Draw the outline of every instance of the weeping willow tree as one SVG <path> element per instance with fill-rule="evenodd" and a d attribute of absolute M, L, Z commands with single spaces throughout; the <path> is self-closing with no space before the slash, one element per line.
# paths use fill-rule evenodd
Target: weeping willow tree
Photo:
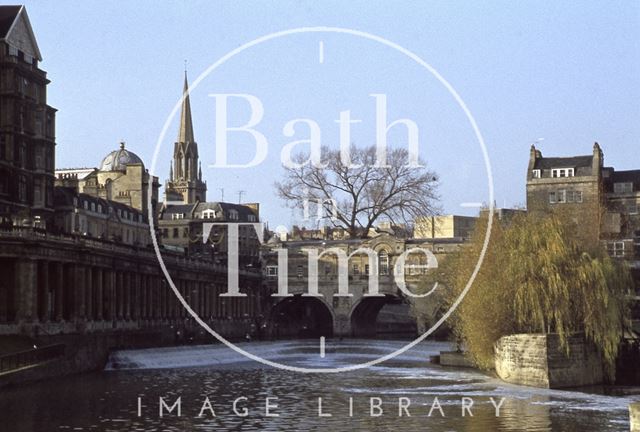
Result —
<path fill-rule="evenodd" d="M 474 362 L 482 368 L 490 369 L 494 367 L 493 345 L 501 336 L 517 333 L 557 333 L 562 347 L 568 352 L 568 337 L 579 332 L 600 351 L 609 376 L 615 373 L 615 361 L 628 317 L 626 294 L 632 283 L 628 268 L 610 258 L 597 242 L 576 235 L 576 223 L 567 215 L 556 213 L 543 215 L 529 214 L 515 217 L 508 225 L 494 224 L 487 252 L 481 268 L 471 288 L 449 322 L 458 340 L 464 344 Z M 454 276 L 448 278 L 447 303 L 454 302 L 466 285 L 475 266 L 483 244 L 487 226 L 485 213 L 478 222 L 472 241 L 458 253 L 448 258 L 448 268 L 455 269 Z"/>

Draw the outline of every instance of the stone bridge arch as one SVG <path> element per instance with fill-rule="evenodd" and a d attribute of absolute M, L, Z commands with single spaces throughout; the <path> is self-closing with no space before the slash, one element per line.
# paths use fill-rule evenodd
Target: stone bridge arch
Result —
<path fill-rule="evenodd" d="M 401 304 L 404 300 L 398 296 L 387 294 L 381 297 L 361 297 L 353 306 L 350 312 L 350 330 L 351 336 L 358 337 L 372 337 L 376 336 L 378 315 L 385 305 L 390 304 Z"/>
<path fill-rule="evenodd" d="M 332 307 L 324 298 L 320 297 L 305 296 L 300 294 L 296 294 L 289 297 L 280 298 L 271 308 L 269 319 L 272 335 L 274 337 L 318 337 L 322 336 L 329 337 L 333 336 L 335 313 Z"/>
<path fill-rule="evenodd" d="M 321 336 L 365 337 L 376 335 L 376 322 L 385 305 L 406 305 L 402 313 L 390 313 L 386 316 L 411 317 L 409 307 L 413 299 L 400 290 L 393 275 L 399 257 L 410 249 L 421 248 L 442 253 L 443 246 L 399 239 L 387 234 L 365 239 L 323 240 L 306 240 L 278 243 L 273 251 L 265 255 L 266 273 L 266 285 L 271 293 L 276 294 L 279 290 L 280 261 L 275 250 L 286 253 L 286 272 L 287 288 L 283 291 L 294 295 L 283 299 L 274 297 L 274 320 L 287 311 L 294 311 L 292 317 L 298 320 L 302 331 L 316 335 L 319 331 L 308 331 L 309 327 L 304 328 L 304 321 L 315 323 L 314 328 L 318 328 L 319 317 L 331 322 L 331 328 L 323 326 Z M 426 273 L 420 270 L 426 266 L 418 252 L 408 258 L 404 268 L 407 287 L 411 291 Z M 372 278 L 377 279 L 377 296 L 371 294 L 369 283 Z M 341 258 L 346 259 L 347 267 L 346 274 L 337 270 Z M 375 253 L 375 260 L 370 262 L 370 255 L 359 251 L 364 248 L 371 250 Z M 348 289 L 340 292 L 340 281 L 348 283 Z M 417 326 L 415 321 L 406 330 L 417 332 Z M 433 316 L 420 317 L 428 323 L 433 321 Z M 319 309 L 311 311 L 307 310 L 304 316 L 299 312 L 304 308 Z M 400 329 L 402 321 L 397 318 L 395 325 Z M 435 308 L 426 312 L 428 316 L 436 312 Z M 315 279 L 309 279 L 311 274 L 315 275 Z M 315 263 L 311 272 L 311 263 Z"/>

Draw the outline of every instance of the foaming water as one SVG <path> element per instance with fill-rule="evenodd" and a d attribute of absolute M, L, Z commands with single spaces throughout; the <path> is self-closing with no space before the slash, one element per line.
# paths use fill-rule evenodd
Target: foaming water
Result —
<path fill-rule="evenodd" d="M 109 431 L 207 431 L 220 430 L 281 431 L 292 430 L 499 431 L 625 431 L 629 429 L 627 406 L 634 397 L 617 397 L 581 392 L 539 389 L 506 384 L 490 376 L 471 369 L 446 368 L 428 363 L 429 355 L 451 348 L 444 343 L 426 342 L 389 361 L 365 369 L 336 374 L 302 374 L 275 369 L 249 360 L 222 345 L 208 345 L 119 351 L 113 353 L 104 372 L 64 378 L 15 389 L 4 390 L 0 395 L 0 413 L 11 412 L 14 423 L 8 431 L 90 430 Z M 404 341 L 327 340 L 326 357 L 320 357 L 318 340 L 255 342 L 242 344 L 242 348 L 256 355 L 286 364 L 311 368 L 344 366 L 369 361 L 394 351 L 404 345 Z M 159 416 L 159 397 L 170 406 L 180 397 L 181 417 L 176 416 L 176 411 Z M 462 397 L 473 401 L 470 410 L 463 415 Z M 241 412 L 246 408 L 248 416 L 239 416 L 234 410 L 234 400 Z M 207 399 L 211 406 L 199 416 Z M 498 417 L 495 404 L 501 404 Z M 137 398 L 141 398 L 140 417 Z"/>

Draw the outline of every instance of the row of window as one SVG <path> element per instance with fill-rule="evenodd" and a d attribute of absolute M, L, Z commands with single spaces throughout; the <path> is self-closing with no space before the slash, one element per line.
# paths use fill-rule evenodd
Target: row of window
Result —
<path fill-rule="evenodd" d="M 139 222 L 142 223 L 144 219 L 142 214 L 137 214 L 133 212 L 121 209 L 117 209 L 117 215 L 122 219 Z M 100 203 L 91 202 L 88 200 L 82 200 L 82 206 L 85 210 L 90 211 L 96 213 L 107 213 L 103 207 Z M 75 207 L 78 207 L 78 198 L 74 198 L 73 201 Z M 109 215 L 113 213 L 113 207 L 107 207 Z"/>
<path fill-rule="evenodd" d="M 423 265 L 407 265 L 405 268 L 406 273 L 410 275 L 418 275 L 427 273 L 427 268 Z M 357 276 L 360 275 L 369 275 L 369 266 L 367 263 L 364 267 L 364 271 L 362 274 L 358 264 L 354 264 L 352 267 L 352 274 Z M 277 277 L 278 273 L 278 266 L 273 265 L 266 267 L 266 274 L 270 277 Z M 379 275 L 389 275 L 389 266 L 379 267 Z M 304 275 L 304 271 L 303 266 L 297 266 L 297 277 L 301 279 Z M 325 265 L 325 276 L 332 274 L 333 270 L 331 265 Z"/>
<path fill-rule="evenodd" d="M 39 178 L 33 179 L 32 196 L 32 204 L 35 206 L 53 206 L 52 191 L 52 184 Z M 17 183 L 18 189 L 18 194 L 17 198 L 19 202 L 25 203 L 29 202 L 28 187 L 28 182 L 26 177 L 19 174 Z M 0 173 L 0 195 L 6 195 L 10 194 L 9 176 L 4 173 Z"/>
<path fill-rule="evenodd" d="M 106 238 L 107 236 L 106 227 L 101 223 L 97 223 L 85 217 L 76 214 L 71 223 L 75 225 L 75 229 L 83 235 L 91 237 Z M 142 240 L 146 240 L 145 231 L 140 234 L 134 229 L 121 228 L 118 235 L 113 235 L 114 238 L 129 244 L 139 243 Z M 71 231 L 74 231 L 73 226 Z"/>
<path fill-rule="evenodd" d="M 564 190 L 558 190 L 549 192 L 548 198 L 550 204 L 563 203 L 583 203 L 583 196 L 582 191 Z"/>
<path fill-rule="evenodd" d="M 574 177 L 575 173 L 575 172 L 574 168 L 559 168 L 555 169 L 552 169 L 552 178 L 573 177 Z"/>
<path fill-rule="evenodd" d="M 202 211 L 202 219 L 216 219 L 217 215 L 216 211 L 210 209 Z M 239 218 L 238 212 L 235 210 L 229 210 L 229 220 L 233 221 L 237 221 Z M 171 213 L 171 220 L 180 220 L 185 218 L 185 213 Z M 248 222 L 257 222 L 256 216 L 251 213 L 248 217 Z"/>
<path fill-rule="evenodd" d="M 638 209 L 638 203 L 634 201 L 630 201 L 632 202 L 627 202 L 625 205 L 626 209 L 626 213 L 629 214 L 634 215 L 638 214 L 639 210 Z"/>
<path fill-rule="evenodd" d="M 54 165 L 53 146 L 51 145 L 45 147 L 40 145 L 33 145 L 33 163 L 29 163 L 27 151 L 27 143 L 23 141 L 16 145 L 16 150 L 10 143 L 10 135 L 0 134 L 0 160 L 4 160 L 13 162 L 15 166 L 27 169 L 31 168 L 35 169 L 50 170 L 54 170 Z"/>
<path fill-rule="evenodd" d="M 175 227 L 172 230 L 172 238 L 180 238 L 180 232 L 179 228 Z M 182 231 L 182 237 L 185 238 L 189 237 L 189 229 L 185 226 Z M 165 238 L 169 238 L 169 229 L 165 228 L 162 231 L 162 237 Z"/>
<path fill-rule="evenodd" d="M 575 168 L 555 168 L 551 170 L 551 177 L 554 178 L 575 177 Z M 533 169 L 532 174 L 533 178 L 542 178 L 542 173 L 541 169 Z"/>
<path fill-rule="evenodd" d="M 380 275 L 389 275 L 389 255 L 383 250 L 378 257 L 378 270 Z M 267 266 L 266 268 L 267 276 L 278 276 L 278 266 Z M 352 264 L 352 273 L 355 275 L 361 275 L 360 264 Z M 302 278 L 304 275 L 304 267 L 298 264 L 296 274 L 298 278 Z M 324 267 L 324 271 L 325 275 L 330 275 L 333 271 L 333 265 L 327 264 Z M 364 264 L 364 275 L 368 275 L 370 272 L 370 268 L 369 264 Z"/>
<path fill-rule="evenodd" d="M 631 182 L 617 182 L 619 183 L 614 183 L 614 193 L 618 194 L 627 193 L 632 193 L 633 191 L 633 183 Z"/>
<path fill-rule="evenodd" d="M 20 50 L 16 47 L 11 45 L 7 45 L 7 54 L 10 56 L 17 57 L 24 61 L 24 62 L 32 65 L 36 65 L 37 64 L 37 60 L 35 58 L 28 54 Z"/>

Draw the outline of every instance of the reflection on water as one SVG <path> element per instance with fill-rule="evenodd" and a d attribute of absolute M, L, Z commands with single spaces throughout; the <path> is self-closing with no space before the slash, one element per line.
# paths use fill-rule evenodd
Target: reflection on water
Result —
<path fill-rule="evenodd" d="M 183 347 L 119 352 L 113 355 L 107 371 L 58 379 L 14 389 L 4 389 L 0 394 L 0 413 L 7 432 L 71 430 L 120 431 L 308 430 L 481 431 L 625 431 L 629 429 L 627 408 L 631 398 L 513 386 L 472 370 L 445 368 L 427 363 L 428 356 L 448 347 L 444 344 L 429 342 L 385 363 L 362 370 L 336 374 L 302 374 L 278 370 L 245 360 L 224 346 Z M 328 341 L 326 358 L 320 358 L 317 341 L 245 343 L 246 350 L 273 360 L 304 367 L 333 367 L 372 360 L 403 345 L 401 341 Z M 171 406 L 180 396 L 182 415 L 178 418 L 175 412 L 158 416 L 160 396 Z M 462 397 L 472 398 L 471 415 L 462 415 Z M 202 418 L 198 416 L 208 396 L 214 415 L 206 409 Z M 249 415 L 242 417 L 233 412 L 233 401 L 241 397 L 236 408 L 241 414 L 245 407 Z M 267 403 L 278 406 L 269 410 L 279 417 L 267 417 L 264 410 Z M 318 416 L 318 398 L 322 398 L 323 417 Z M 499 404 L 503 397 L 499 418 L 492 402 Z M 142 398 L 142 416 L 138 417 L 138 397 Z"/>

